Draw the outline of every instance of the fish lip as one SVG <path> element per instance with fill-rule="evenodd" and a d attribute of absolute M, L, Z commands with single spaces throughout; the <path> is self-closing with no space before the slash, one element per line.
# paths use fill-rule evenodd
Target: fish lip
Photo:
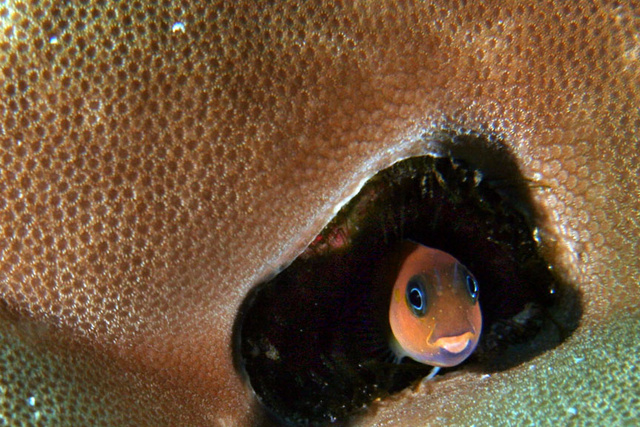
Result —
<path fill-rule="evenodd" d="M 473 341 L 473 335 L 470 331 L 460 335 L 443 337 L 439 338 L 434 344 L 442 351 L 448 354 L 455 355 L 459 355 L 469 348 Z"/>
<path fill-rule="evenodd" d="M 471 341 L 470 339 L 466 339 L 463 341 L 453 342 L 449 343 L 445 343 L 440 346 L 440 348 L 448 353 L 453 354 L 458 354 L 462 353 L 466 349 L 467 349 Z"/>
<path fill-rule="evenodd" d="M 463 349 L 453 349 L 449 346 L 449 350 L 443 346 L 439 346 L 437 354 L 430 358 L 430 359 L 423 362 L 429 365 L 443 367 L 452 367 L 458 365 L 467 359 L 473 352 L 476 346 L 473 340 L 470 339 L 465 341 Z M 459 351 L 452 351 L 457 350 Z"/>

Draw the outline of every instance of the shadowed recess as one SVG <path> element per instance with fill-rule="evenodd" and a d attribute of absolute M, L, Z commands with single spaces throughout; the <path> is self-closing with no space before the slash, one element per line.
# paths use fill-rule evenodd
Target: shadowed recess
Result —
<path fill-rule="evenodd" d="M 462 368 L 481 373 L 489 373 L 513 367 L 559 344 L 576 328 L 581 314 L 579 295 L 574 287 L 560 283 L 538 250 L 532 220 L 536 216 L 528 196 L 528 182 L 521 177 L 509 156 L 494 148 L 494 158 L 502 157 L 501 168 L 478 169 L 462 160 L 448 157 L 419 156 L 403 160 L 374 175 L 313 241 L 305 251 L 277 275 L 256 286 L 244 302 L 235 330 L 236 367 L 244 373 L 274 423 L 295 424 L 342 423 L 365 410 L 372 402 L 401 390 L 427 375 L 432 367 L 406 359 L 394 364 L 387 337 L 390 288 L 384 283 L 392 283 L 404 256 L 396 250 L 400 243 L 407 239 L 448 252 L 470 269 L 478 280 L 484 324 L 479 346 L 471 357 L 461 365 L 442 370 L 446 373 Z M 470 135 L 446 135 L 445 146 L 490 146 L 484 137 Z"/>

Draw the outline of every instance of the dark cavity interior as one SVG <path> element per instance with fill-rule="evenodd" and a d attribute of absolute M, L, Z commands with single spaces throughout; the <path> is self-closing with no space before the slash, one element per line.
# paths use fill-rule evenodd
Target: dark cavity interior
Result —
<path fill-rule="evenodd" d="M 460 158 L 422 156 L 401 161 L 375 175 L 341 211 L 300 256 L 273 278 L 257 285 L 244 302 L 236 323 L 234 340 L 236 365 L 249 381 L 264 411 L 266 424 L 346 424 L 378 398 L 384 398 L 425 377 L 432 368 L 407 359 L 398 364 L 392 359 L 384 329 L 380 327 L 381 307 L 388 309 L 389 295 L 380 291 L 379 278 L 382 260 L 404 238 L 449 252 L 471 270 L 478 281 L 483 320 L 483 332 L 478 347 L 472 356 L 459 366 L 442 370 L 440 375 L 458 369 L 489 373 L 514 366 L 559 344 L 576 327 L 580 313 L 578 293 L 571 287 L 559 283 L 548 263 L 541 256 L 533 235 L 532 223 L 535 216 L 528 199 L 528 184 L 501 149 L 499 155 L 491 156 L 499 167 L 484 162 L 482 171 Z M 488 141 L 472 136 L 452 136 L 453 147 L 493 146 Z"/>

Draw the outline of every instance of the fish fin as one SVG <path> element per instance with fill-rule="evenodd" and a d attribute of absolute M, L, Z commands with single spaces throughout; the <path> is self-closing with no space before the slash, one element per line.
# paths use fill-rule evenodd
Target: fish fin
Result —
<path fill-rule="evenodd" d="M 440 370 L 442 368 L 435 366 L 434 366 L 431 371 L 426 377 L 425 379 L 428 380 L 430 380 L 434 378 Z"/>
<path fill-rule="evenodd" d="M 389 346 L 388 334 L 380 317 L 380 311 L 372 297 L 362 286 L 360 291 L 354 292 L 361 298 L 352 298 L 337 310 L 340 314 L 339 322 L 343 332 L 338 338 L 335 344 L 336 350 L 349 355 L 355 360 L 364 362 L 370 360 L 394 362 L 397 357 Z M 357 303 L 353 304 L 354 299 Z"/>

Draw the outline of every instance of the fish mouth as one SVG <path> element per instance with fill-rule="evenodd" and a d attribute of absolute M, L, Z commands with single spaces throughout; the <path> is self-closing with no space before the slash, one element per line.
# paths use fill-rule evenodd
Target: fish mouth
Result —
<path fill-rule="evenodd" d="M 470 343 L 472 338 L 472 333 L 468 332 L 461 335 L 446 337 L 442 337 L 438 339 L 435 343 L 436 346 L 448 352 L 453 354 L 457 354 L 462 352 L 468 347 Z"/>

